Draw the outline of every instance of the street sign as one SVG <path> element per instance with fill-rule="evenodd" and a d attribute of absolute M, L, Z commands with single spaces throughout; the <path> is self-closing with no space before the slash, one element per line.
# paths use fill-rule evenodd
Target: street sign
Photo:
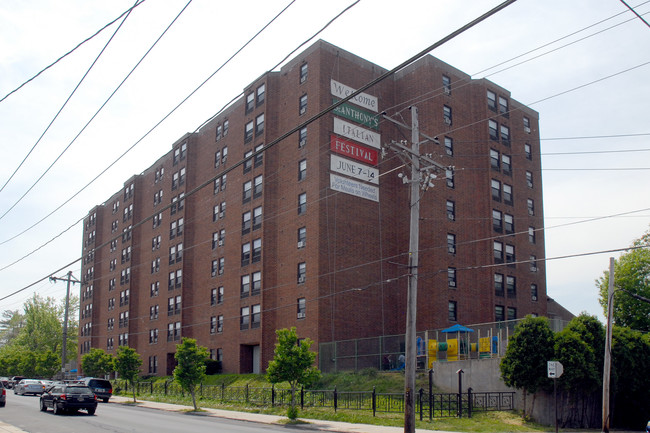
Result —
<path fill-rule="evenodd" d="M 559 378 L 563 373 L 563 365 L 558 361 L 547 361 L 547 374 L 548 378 L 554 378 L 552 379 Z"/>

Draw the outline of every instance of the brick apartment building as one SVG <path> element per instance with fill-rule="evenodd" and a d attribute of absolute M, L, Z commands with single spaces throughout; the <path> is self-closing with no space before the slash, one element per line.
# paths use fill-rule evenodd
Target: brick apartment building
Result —
<path fill-rule="evenodd" d="M 96 347 L 114 354 L 119 345 L 134 347 L 143 359 L 143 373 L 166 375 L 173 371 L 175 346 L 183 336 L 194 338 L 222 362 L 224 372 L 261 372 L 273 356 L 276 329 L 295 326 L 300 336 L 320 343 L 404 333 L 409 239 L 409 187 L 397 174 L 410 172 L 390 149 L 383 158 L 380 145 L 411 138 L 411 131 L 382 117 L 382 113 L 410 126 L 410 105 L 418 108 L 421 133 L 439 140 L 423 142 L 420 151 L 453 171 L 439 173 L 433 187 L 421 192 L 417 330 L 437 329 L 452 325 L 499 321 L 547 313 L 545 273 L 544 246 L 539 136 L 537 113 L 512 99 L 508 91 L 485 79 L 478 80 L 428 55 L 338 108 L 305 125 L 307 120 L 387 70 L 321 40 L 277 71 L 266 73 L 246 88 L 243 96 L 196 132 L 179 138 L 155 164 L 123 183 L 125 188 L 91 210 L 84 222 L 79 356 Z M 259 153 L 264 146 L 299 126 L 297 131 Z"/>

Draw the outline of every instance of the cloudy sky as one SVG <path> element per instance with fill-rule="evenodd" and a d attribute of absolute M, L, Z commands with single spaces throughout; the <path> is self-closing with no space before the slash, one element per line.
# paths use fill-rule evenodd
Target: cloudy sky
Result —
<path fill-rule="evenodd" d="M 135 0 L 25 0 L 0 3 L 0 100 L 0 149 L 3 163 L 0 178 L 0 311 L 20 308 L 26 298 L 35 294 L 60 298 L 65 295 L 65 282 L 38 281 L 53 273 L 62 277 L 69 269 L 79 278 L 80 264 L 69 265 L 82 254 L 82 219 L 90 209 L 121 189 L 125 179 L 144 170 L 169 149 L 174 141 L 197 127 L 351 4 L 355 4 L 317 36 L 389 70 L 500 3 L 486 0 L 404 0 L 399 2 L 379 0 L 279 1 L 145 0 L 123 21 L 119 20 L 14 93 L 8 94 L 131 7 Z M 650 28 L 618 0 L 521 0 L 430 53 L 476 78 L 485 77 L 511 91 L 513 98 L 540 112 L 546 240 L 548 294 L 575 314 L 584 311 L 602 317 L 594 282 L 620 252 L 606 252 L 627 247 L 650 227 Z M 203 86 L 198 87 L 287 5 L 288 9 Z M 650 2 L 626 1 L 641 15 L 650 12 Z M 163 33 L 165 33 L 131 75 L 124 79 Z M 89 69 L 75 93 L 69 97 Z"/>

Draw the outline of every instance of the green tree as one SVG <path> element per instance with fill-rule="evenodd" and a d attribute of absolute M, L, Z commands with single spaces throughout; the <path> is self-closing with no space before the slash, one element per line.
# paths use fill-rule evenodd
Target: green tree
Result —
<path fill-rule="evenodd" d="M 614 282 L 615 288 L 624 290 L 615 291 L 613 297 L 613 318 L 617 325 L 631 328 L 644 332 L 650 332 L 650 303 L 643 302 L 629 295 L 625 291 L 645 297 L 650 299 L 650 230 L 640 238 L 633 241 L 632 248 L 615 260 L 614 273 L 615 273 Z M 609 271 L 605 271 L 601 277 L 596 281 L 600 294 L 599 301 L 607 317 L 607 309 L 609 278 Z"/>
<path fill-rule="evenodd" d="M 18 335 L 24 323 L 24 316 L 17 310 L 14 311 L 10 310 L 5 310 L 2 314 L 2 318 L 0 321 L 0 346 L 5 346 L 10 344 Z"/>
<path fill-rule="evenodd" d="M 184 337 L 181 343 L 176 346 L 177 350 L 175 354 L 177 365 L 173 372 L 174 378 L 181 386 L 185 390 L 190 393 L 195 411 L 198 410 L 195 394 L 196 388 L 201 382 L 205 376 L 206 367 L 205 362 L 209 355 L 207 348 L 196 345 L 196 340 Z"/>
<path fill-rule="evenodd" d="M 297 411 L 295 399 L 295 392 L 298 385 L 307 386 L 320 378 L 320 371 L 313 365 L 316 356 L 316 352 L 311 352 L 310 348 L 313 342 L 309 338 L 299 340 L 297 335 L 296 328 L 292 327 L 291 329 L 282 329 L 276 330 L 277 340 L 274 351 L 274 359 L 270 362 L 266 372 L 266 376 L 268 381 L 274 384 L 284 382 L 288 382 L 291 389 L 291 405 L 286 415 L 291 419 L 297 418 Z"/>
<path fill-rule="evenodd" d="M 114 361 L 113 356 L 98 348 L 91 348 L 89 352 L 83 355 L 81 361 L 81 367 L 84 375 L 95 377 L 103 377 L 114 370 Z"/>
<path fill-rule="evenodd" d="M 546 376 L 547 372 L 547 362 L 554 359 L 554 335 L 549 325 L 547 318 L 527 316 L 516 326 L 513 334 L 509 340 L 505 355 L 502 359 L 500 364 L 501 376 L 507 386 L 523 390 L 524 404 L 523 416 L 526 417 L 526 399 L 527 393 L 536 393 L 538 389 L 544 388 L 549 385 L 549 380 Z M 531 407 L 531 412 L 534 405 L 535 398 L 533 394 L 533 401 Z"/>
<path fill-rule="evenodd" d="M 115 369 L 119 376 L 127 381 L 131 385 L 133 392 L 133 401 L 136 402 L 135 382 L 139 374 L 142 361 L 138 353 L 133 349 L 127 346 L 120 346 L 117 351 L 117 355 L 114 361 Z"/>

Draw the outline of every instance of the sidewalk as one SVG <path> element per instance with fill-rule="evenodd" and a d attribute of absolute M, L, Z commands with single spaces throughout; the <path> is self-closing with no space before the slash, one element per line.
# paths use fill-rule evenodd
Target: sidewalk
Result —
<path fill-rule="evenodd" d="M 307 424 L 298 424 L 291 427 L 317 431 L 323 431 L 345 433 L 403 433 L 404 427 L 379 426 L 364 424 L 357 424 L 341 422 L 299 418 Z M 280 421 L 287 418 L 281 416 L 260 414 L 208 408 L 200 408 L 204 411 L 199 415 L 260 423 L 263 424 L 280 424 Z M 142 407 L 159 410 L 172 411 L 189 411 L 193 409 L 193 406 L 188 406 L 142 400 L 137 400 L 137 406 Z M 110 398 L 112 403 L 125 404 L 133 401 L 133 399 L 121 396 L 114 396 Z M 431 433 L 433 430 L 416 429 L 416 433 Z M 436 431 L 436 433 L 451 433 L 453 432 Z"/>

